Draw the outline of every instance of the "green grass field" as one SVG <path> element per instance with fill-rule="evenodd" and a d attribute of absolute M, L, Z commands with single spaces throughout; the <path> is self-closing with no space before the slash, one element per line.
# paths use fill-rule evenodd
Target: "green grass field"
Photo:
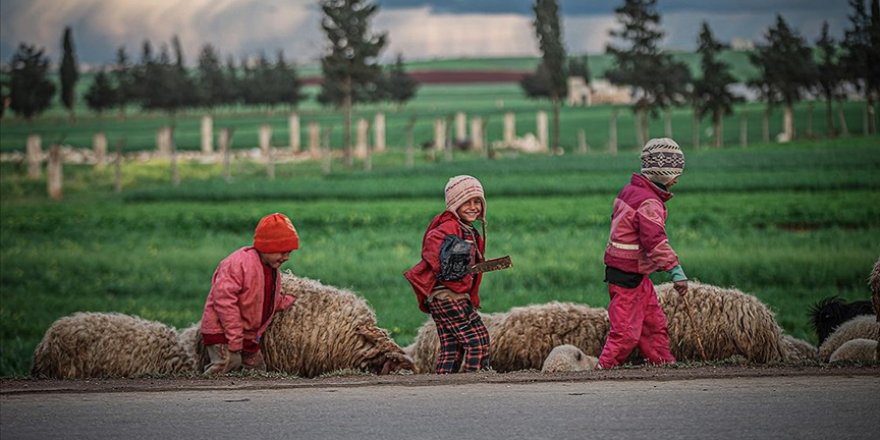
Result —
<path fill-rule="evenodd" d="M 481 291 L 484 311 L 495 312 L 526 304 L 566 300 L 603 307 L 609 303 L 603 279 L 602 253 L 607 236 L 612 199 L 638 165 L 637 153 L 543 156 L 509 155 L 489 161 L 470 154 L 456 154 L 454 162 L 426 162 L 420 154 L 415 169 L 404 169 L 402 150 L 396 148 L 374 159 L 372 172 L 344 171 L 337 161 L 334 174 L 323 176 L 318 163 L 277 164 L 275 181 L 265 180 L 260 164 L 237 163 L 232 182 L 223 181 L 218 165 L 180 163 L 181 186 L 171 187 L 166 162 L 124 164 L 125 190 L 119 194 L 112 192 L 112 170 L 66 165 L 64 202 L 47 201 L 45 180 L 27 180 L 21 164 L 0 164 L 0 376 L 27 375 L 33 350 L 52 321 L 77 311 L 117 311 L 182 327 L 199 319 L 214 267 L 231 251 L 250 242 L 256 221 L 267 213 L 281 211 L 291 216 L 301 236 L 301 248 L 283 268 L 330 285 L 349 288 L 366 298 L 376 311 L 379 322 L 402 345 L 410 343 L 425 320 L 402 273 L 418 260 L 421 237 L 429 220 L 443 208 L 443 186 L 450 176 L 467 172 L 483 180 L 488 200 L 488 256 L 511 255 L 514 268 L 487 274 Z M 733 286 L 757 296 L 773 310 L 787 333 L 816 343 L 806 317 L 809 305 L 833 294 L 851 300 L 868 298 L 867 276 L 880 251 L 880 137 L 795 142 L 791 144 L 694 150 L 686 147 L 687 170 L 669 203 L 668 232 L 689 276 L 709 284 Z M 660 273 L 654 282 L 667 281 Z"/>

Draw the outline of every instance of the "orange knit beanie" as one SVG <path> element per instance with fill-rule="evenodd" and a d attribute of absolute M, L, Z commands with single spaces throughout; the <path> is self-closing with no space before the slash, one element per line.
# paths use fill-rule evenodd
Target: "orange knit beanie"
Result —
<path fill-rule="evenodd" d="M 299 240 L 298 235 L 290 219 L 284 215 L 279 213 L 275 213 L 266 216 L 261 219 L 255 230 L 253 246 L 260 252 L 267 253 L 280 253 L 287 252 L 298 249 L 299 245 Z"/>

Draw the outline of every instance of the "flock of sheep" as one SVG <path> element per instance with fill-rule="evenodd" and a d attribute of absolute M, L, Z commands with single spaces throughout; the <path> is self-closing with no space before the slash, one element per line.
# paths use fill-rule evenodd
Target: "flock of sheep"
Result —
<path fill-rule="evenodd" d="M 770 310 L 754 296 L 736 290 L 692 282 L 688 297 L 694 319 L 690 318 L 682 300 L 669 283 L 657 286 L 659 302 L 667 316 L 671 351 L 678 360 L 713 361 L 733 359 L 757 364 L 880 360 L 880 259 L 870 277 L 875 315 L 860 315 L 832 325 L 833 330 L 818 347 L 785 334 Z M 416 373 L 432 373 L 440 344 L 433 321 L 429 319 L 420 327 L 414 344 L 402 348 L 376 322 L 375 314 L 366 301 L 351 292 L 285 273 L 282 278 L 284 293 L 298 296 L 293 306 L 277 315 L 263 337 L 263 351 L 268 370 L 309 378 L 336 371 L 350 370 L 381 374 L 409 371 Z M 35 350 L 32 369 L 33 376 L 59 378 L 125 377 L 199 374 L 208 362 L 197 322 L 182 332 L 164 324 L 117 313 L 78 313 L 55 321 Z M 481 314 L 490 334 L 492 367 L 499 372 L 534 369 L 549 372 L 590 370 L 595 366 L 610 327 L 606 310 L 581 304 L 555 302 L 512 308 L 509 312 Z M 630 360 L 637 364 L 641 357 L 635 352 Z M 707 359 L 702 359 L 701 343 Z"/>

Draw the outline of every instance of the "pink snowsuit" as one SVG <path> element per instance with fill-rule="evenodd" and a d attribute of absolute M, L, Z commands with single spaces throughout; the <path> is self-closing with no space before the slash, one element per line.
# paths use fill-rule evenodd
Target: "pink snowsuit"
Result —
<path fill-rule="evenodd" d="M 663 190 L 640 174 L 634 174 L 630 183 L 621 190 L 614 202 L 609 243 L 606 248 L 604 260 L 607 267 L 635 275 L 642 274 L 641 282 L 635 287 L 629 288 L 612 283 L 608 284 L 610 299 L 608 310 L 611 328 L 599 360 L 601 368 L 612 368 L 625 362 L 634 348 L 638 347 L 648 361 L 655 364 L 672 363 L 676 360 L 670 352 L 666 317 L 659 305 L 654 287 L 648 275 L 653 272 L 670 270 L 679 264 L 677 256 L 669 244 L 665 229 L 667 213 L 664 203 L 672 197 L 671 193 Z"/>

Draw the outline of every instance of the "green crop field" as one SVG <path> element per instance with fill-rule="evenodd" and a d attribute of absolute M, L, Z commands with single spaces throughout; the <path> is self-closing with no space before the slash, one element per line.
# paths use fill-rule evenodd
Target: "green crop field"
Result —
<path fill-rule="evenodd" d="M 502 154 L 495 161 L 457 152 L 453 161 L 427 162 L 420 152 L 414 169 L 406 169 L 400 146 L 373 158 L 373 172 L 345 170 L 339 160 L 333 163 L 334 173 L 324 177 L 318 162 L 277 163 L 275 180 L 266 179 L 261 164 L 237 162 L 231 182 L 223 180 L 220 165 L 180 162 L 181 185 L 171 186 L 167 161 L 123 164 L 124 192 L 112 192 L 113 171 L 85 165 L 65 165 L 65 199 L 59 203 L 46 199 L 46 180 L 29 180 L 21 163 L 0 162 L 0 376 L 27 375 L 34 348 L 52 321 L 78 311 L 116 311 L 184 328 L 199 319 L 214 268 L 226 254 L 250 242 L 256 222 L 267 213 L 278 211 L 291 215 L 301 237 L 301 247 L 282 268 L 360 294 L 375 308 L 379 323 L 402 345 L 410 343 L 425 320 L 402 273 L 417 261 L 424 227 L 443 207 L 443 187 L 448 177 L 466 172 L 483 180 L 488 200 L 488 257 L 511 255 L 514 268 L 486 275 L 481 293 L 485 312 L 505 311 L 515 306 L 553 301 L 570 301 L 604 307 L 608 304 L 602 261 L 613 197 L 638 167 L 638 155 L 632 148 L 614 156 L 595 151 L 585 155 L 541 156 Z M 686 149 L 687 169 L 669 204 L 668 234 L 689 276 L 705 283 L 735 287 L 756 296 L 773 310 L 787 333 L 816 343 L 806 318 L 809 304 L 836 294 L 848 300 L 869 298 L 866 277 L 880 252 L 880 137 L 854 137 L 835 140 L 804 140 L 785 145 L 730 146 L 720 149 Z M 665 274 L 657 274 L 654 282 L 666 282 Z"/>

